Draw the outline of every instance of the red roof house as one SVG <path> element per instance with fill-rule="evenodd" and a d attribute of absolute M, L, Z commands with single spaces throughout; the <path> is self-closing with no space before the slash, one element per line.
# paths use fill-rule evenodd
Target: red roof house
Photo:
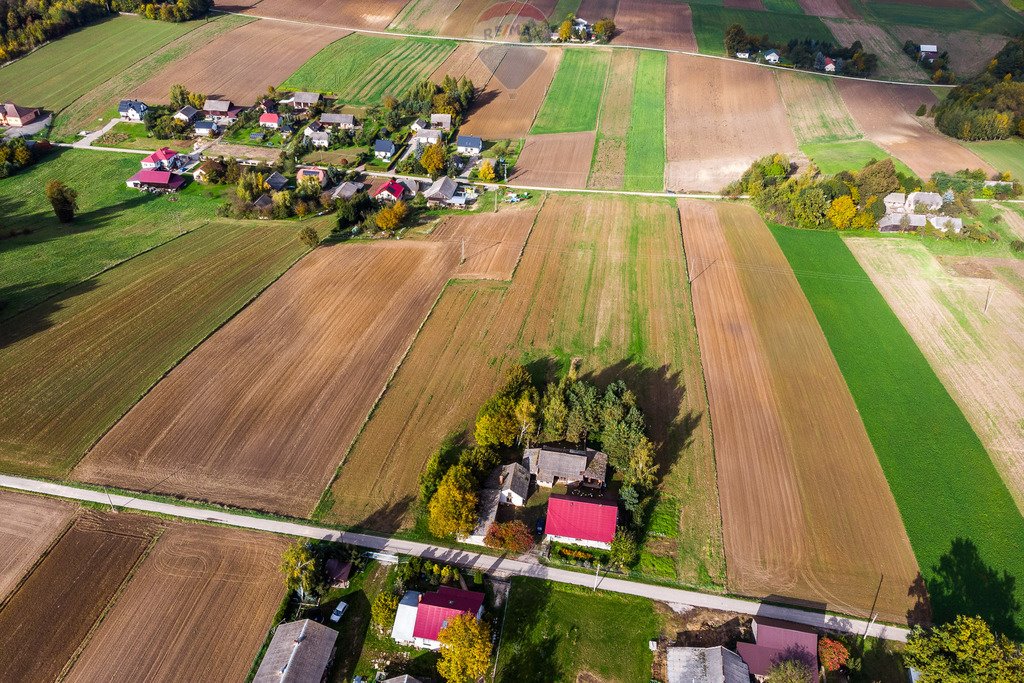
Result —
<path fill-rule="evenodd" d="M 276 113 L 263 113 L 259 118 L 259 125 L 262 127 L 274 129 L 279 128 L 280 122 L 280 115 Z"/>
<path fill-rule="evenodd" d="M 406 190 L 405 186 L 395 180 L 391 180 L 377 190 L 374 196 L 376 199 L 388 201 L 397 201 L 402 198 Z"/>
<path fill-rule="evenodd" d="M 566 495 L 553 495 L 549 498 L 545 533 L 553 540 L 594 547 L 609 548 L 616 530 L 618 507 L 613 502 Z"/>
<path fill-rule="evenodd" d="M 818 636 L 813 630 L 795 625 L 762 618 L 755 618 L 752 623 L 752 629 L 757 644 L 737 642 L 737 652 L 747 665 L 751 674 L 760 680 L 767 675 L 772 666 L 781 661 L 796 660 L 803 662 L 811 672 L 813 682 L 818 683 L 819 678 L 817 652 Z"/>
<path fill-rule="evenodd" d="M 142 168 L 147 170 L 164 169 L 172 168 L 176 163 L 178 152 L 170 148 L 164 147 L 149 155 L 143 158 L 142 163 Z"/>
<path fill-rule="evenodd" d="M 143 169 L 138 172 L 126 181 L 127 186 L 134 189 L 146 190 L 164 192 L 176 192 L 184 185 L 185 181 L 183 176 L 166 171 L 150 170 Z"/>
<path fill-rule="evenodd" d="M 482 615 L 484 597 L 483 593 L 469 591 L 442 586 L 436 592 L 423 594 L 418 605 L 413 633 L 417 646 L 435 649 L 441 647 L 437 636 L 450 620 L 462 614 L 470 614 L 479 619 Z"/>

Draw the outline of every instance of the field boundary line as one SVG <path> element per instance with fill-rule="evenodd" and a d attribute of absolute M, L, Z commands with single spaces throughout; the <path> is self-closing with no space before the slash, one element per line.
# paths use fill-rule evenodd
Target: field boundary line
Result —
<path fill-rule="evenodd" d="M 520 575 L 590 588 L 593 584 L 592 574 L 551 567 L 502 555 L 496 556 L 459 548 L 439 546 L 387 536 L 340 530 L 298 520 L 291 521 L 219 511 L 186 505 L 131 497 L 120 493 L 108 493 L 45 480 L 0 475 L 0 487 L 57 497 L 90 502 L 195 521 L 223 525 L 281 535 L 351 544 L 377 551 L 423 557 L 502 577 Z M 905 642 L 910 632 L 907 628 L 828 612 L 819 612 L 742 597 L 667 586 L 605 576 L 599 588 L 607 591 L 638 596 L 658 601 L 779 619 L 834 632 Z"/>
<path fill-rule="evenodd" d="M 3 610 L 14 596 L 24 585 L 32 574 L 45 559 L 59 542 L 69 531 L 81 514 L 82 510 L 80 507 L 69 519 L 62 530 L 57 534 L 49 545 L 44 549 L 11 590 L 6 597 L 0 600 L 0 610 Z"/>
<path fill-rule="evenodd" d="M 211 13 L 236 15 L 264 20 L 304 25 L 321 26 L 345 30 L 356 33 L 406 38 L 425 38 L 471 43 L 529 47 L 548 47 L 576 49 L 628 49 L 686 55 L 697 57 L 723 60 L 758 67 L 808 74 L 821 77 L 921 87 L 955 88 L 957 86 L 929 83 L 898 81 L 873 78 L 863 78 L 795 69 L 787 67 L 735 59 L 731 57 L 677 49 L 625 44 L 569 43 L 541 42 L 524 43 L 492 39 L 438 35 L 426 36 L 419 34 L 376 29 L 359 28 L 335 24 L 315 23 L 301 20 L 273 17 L 211 9 Z"/>

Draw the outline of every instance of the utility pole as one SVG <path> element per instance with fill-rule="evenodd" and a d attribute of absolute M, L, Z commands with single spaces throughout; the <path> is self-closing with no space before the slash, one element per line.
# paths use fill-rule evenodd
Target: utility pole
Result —
<path fill-rule="evenodd" d="M 593 591 L 596 592 L 598 586 L 600 571 L 600 564 L 598 561 L 595 568 L 595 579 L 594 584 Z"/>
<path fill-rule="evenodd" d="M 984 308 L 984 314 L 987 316 L 988 311 L 993 291 L 991 283 L 988 290 L 988 291 Z"/>
<path fill-rule="evenodd" d="M 464 263 L 466 259 L 465 256 L 465 240 L 464 236 L 461 240 L 461 248 L 460 265 Z"/>

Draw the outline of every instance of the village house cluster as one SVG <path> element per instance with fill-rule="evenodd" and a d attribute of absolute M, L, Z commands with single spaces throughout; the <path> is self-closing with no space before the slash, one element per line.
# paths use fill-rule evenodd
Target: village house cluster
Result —
<path fill-rule="evenodd" d="M 939 213 L 945 204 L 953 199 L 951 191 L 948 198 L 939 193 L 918 191 L 907 194 L 900 192 L 889 193 L 884 199 L 885 214 L 878 222 L 879 232 L 896 232 L 916 230 L 930 225 L 935 229 L 945 233 L 949 231 L 959 235 L 963 228 L 962 218 L 943 215 Z"/>

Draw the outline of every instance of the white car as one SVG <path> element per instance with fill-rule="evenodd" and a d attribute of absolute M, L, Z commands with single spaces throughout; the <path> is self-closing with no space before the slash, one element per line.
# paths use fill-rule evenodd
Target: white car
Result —
<path fill-rule="evenodd" d="M 338 603 L 338 604 L 332 613 L 331 612 L 330 620 L 332 623 L 336 623 L 340 621 L 342 617 L 347 610 L 348 606 L 346 602 L 342 601 Z"/>

